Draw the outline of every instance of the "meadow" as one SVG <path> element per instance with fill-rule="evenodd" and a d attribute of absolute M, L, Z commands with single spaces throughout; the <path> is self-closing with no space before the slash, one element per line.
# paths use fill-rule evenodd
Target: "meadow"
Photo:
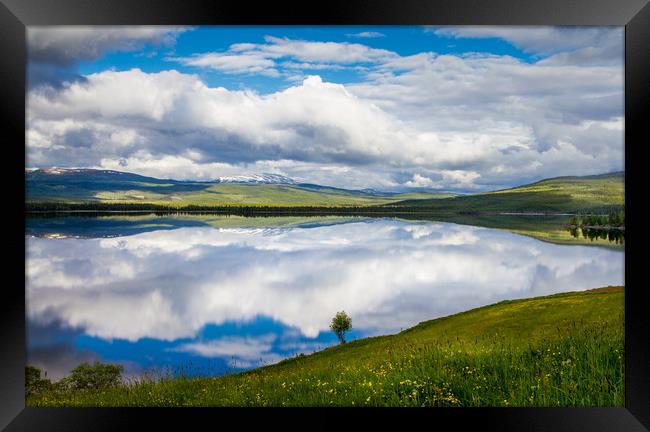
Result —
<path fill-rule="evenodd" d="M 397 334 L 356 340 L 307 355 L 303 354 L 262 368 L 218 377 L 191 377 L 191 364 L 185 370 L 147 375 L 118 385 L 99 389 L 71 390 L 53 388 L 27 396 L 27 406 L 389 406 L 435 407 L 522 406 L 569 406 L 573 407 L 624 406 L 624 287 L 609 287 L 593 290 L 506 301 L 421 323 Z"/>
<path fill-rule="evenodd" d="M 561 177 L 543 180 L 532 184 L 490 192 L 452 197 L 442 200 L 432 200 L 426 199 L 402 201 L 398 203 L 386 205 L 386 207 L 397 207 L 401 206 L 419 208 L 442 214 L 465 213 L 497 213 L 501 212 L 524 213 L 531 212 L 554 213 L 562 213 L 589 212 L 606 214 L 613 210 L 621 210 L 625 203 L 624 172 L 613 173 L 593 176 L 573 177 Z"/>
<path fill-rule="evenodd" d="M 398 193 L 350 190 L 307 184 L 253 184 L 182 182 L 149 178 L 126 173 L 114 174 L 88 170 L 81 173 L 50 175 L 39 173 L 27 177 L 27 210 L 134 210 L 139 209 L 168 211 L 191 210 L 211 210 L 239 213 L 255 213 L 274 212 L 315 214 L 368 214 L 427 213 L 441 215 L 514 212 L 570 213 L 581 212 L 607 213 L 612 210 L 621 210 L 624 206 L 624 172 L 582 177 L 561 177 L 503 190 L 463 195 L 429 190 Z"/>
<path fill-rule="evenodd" d="M 92 178 L 92 174 L 87 174 L 87 179 L 51 177 L 28 179 L 28 192 L 27 203 L 53 202 L 69 204 L 91 203 L 114 204 L 144 204 L 178 208 L 189 206 L 264 206 L 285 207 L 302 206 L 319 207 L 342 206 L 368 206 L 399 202 L 403 200 L 428 198 L 435 199 L 453 196 L 453 194 L 426 191 L 391 194 L 383 193 L 371 193 L 313 185 L 211 183 L 189 182 L 148 183 L 132 180 L 128 176 L 125 180 L 117 179 Z"/>

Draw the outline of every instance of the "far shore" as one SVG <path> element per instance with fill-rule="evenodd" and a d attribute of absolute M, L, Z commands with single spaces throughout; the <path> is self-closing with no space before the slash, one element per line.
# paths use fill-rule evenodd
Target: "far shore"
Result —
<path fill-rule="evenodd" d="M 156 213 L 175 214 L 179 213 L 214 214 L 223 214 L 240 215 L 244 213 L 255 215 L 277 215 L 281 216 L 302 215 L 352 215 L 365 216 L 372 215 L 385 216 L 411 214 L 433 215 L 448 216 L 452 215 L 475 216 L 555 216 L 573 216 L 577 213 L 533 212 L 456 212 L 452 213 L 446 212 L 438 212 L 425 209 L 409 210 L 397 210 L 385 208 L 333 207 L 328 208 L 318 207 L 309 208 L 281 207 L 260 209 L 255 207 L 233 207 L 229 208 L 198 209 L 186 210 L 182 208 L 176 209 L 135 209 L 131 210 L 109 209 L 63 209 L 41 210 L 25 209 L 26 214 L 35 214 L 104 213 L 116 213 L 120 214 L 133 213 Z"/>

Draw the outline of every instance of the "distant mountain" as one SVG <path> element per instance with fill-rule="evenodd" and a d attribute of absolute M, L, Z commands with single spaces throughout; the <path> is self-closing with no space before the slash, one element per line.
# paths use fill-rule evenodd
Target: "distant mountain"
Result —
<path fill-rule="evenodd" d="M 168 207 L 201 206 L 275 206 L 279 207 L 388 206 L 403 211 L 419 210 L 437 214 L 496 213 L 571 213 L 580 211 L 603 212 L 624 207 L 624 172 L 619 172 L 592 176 L 552 178 L 513 188 L 469 195 L 456 195 L 426 190 L 414 192 L 395 193 L 372 190 L 351 190 L 314 184 L 296 183 L 293 179 L 277 174 L 257 174 L 219 177 L 211 181 L 184 181 L 154 178 L 131 173 L 108 170 L 50 168 L 25 171 L 27 203 L 59 203 L 150 204 Z"/>
<path fill-rule="evenodd" d="M 65 182 L 80 181 L 84 182 L 101 181 L 139 181 L 159 184 L 172 182 L 177 183 L 188 183 L 188 181 L 154 178 L 131 173 L 109 170 L 86 169 L 76 168 L 44 168 L 40 169 L 26 169 L 26 179 L 29 181 L 56 181 Z M 189 181 L 189 183 L 232 183 L 255 184 L 297 184 L 294 180 L 288 177 L 277 174 L 257 174 L 233 176 L 226 176 L 218 177 L 213 180 L 203 181 Z"/>
<path fill-rule="evenodd" d="M 110 170 L 83 169 L 81 168 L 43 168 L 39 169 L 26 169 L 25 175 L 27 181 L 79 182 L 132 181 L 140 181 L 154 183 L 163 183 L 166 181 L 156 178 L 143 176 L 136 174 Z"/>
<path fill-rule="evenodd" d="M 262 174 L 243 175 L 233 176 L 227 176 L 219 177 L 214 181 L 217 183 L 238 183 L 261 184 L 297 184 L 294 180 L 285 176 L 277 174 L 269 174 L 266 173 Z"/>
<path fill-rule="evenodd" d="M 25 170 L 27 202 L 86 203 L 143 203 L 179 207 L 187 205 L 210 206 L 260 206 L 335 206 L 380 205 L 411 198 L 445 198 L 453 195 L 431 191 L 399 193 L 351 190 L 311 184 L 299 184 L 289 177 L 276 174 L 256 174 L 218 177 L 211 181 L 184 181 L 169 179 L 161 179 L 111 170 L 49 168 Z"/>

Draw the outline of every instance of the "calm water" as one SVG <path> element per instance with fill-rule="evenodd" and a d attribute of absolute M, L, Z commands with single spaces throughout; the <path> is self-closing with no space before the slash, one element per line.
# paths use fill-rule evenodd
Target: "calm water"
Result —
<path fill-rule="evenodd" d="M 298 353 L 309 353 L 337 342 L 327 325 L 336 311 L 345 310 L 351 315 L 354 329 L 347 339 L 397 332 L 425 320 L 504 300 L 624 284 L 624 253 L 622 249 L 572 245 L 557 245 L 501 230 L 438 222 L 356 218 L 280 218 L 138 217 L 29 219 L 27 230 L 26 292 L 28 323 L 28 362 L 46 369 L 50 378 L 59 378 L 83 360 L 124 363 L 127 374 L 138 374 L 153 368 L 183 368 L 186 372 L 217 374 L 267 364 Z"/>

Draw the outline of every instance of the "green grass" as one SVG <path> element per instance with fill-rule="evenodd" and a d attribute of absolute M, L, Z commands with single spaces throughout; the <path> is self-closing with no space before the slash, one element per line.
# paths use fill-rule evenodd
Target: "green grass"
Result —
<path fill-rule="evenodd" d="M 624 406 L 623 350 L 624 294 L 622 286 L 503 302 L 423 323 L 395 335 L 360 339 L 306 356 L 298 356 L 273 365 L 238 374 L 212 378 L 169 377 L 158 380 L 143 379 L 138 382 L 102 390 L 52 391 L 29 396 L 25 402 L 30 406 Z"/>
<path fill-rule="evenodd" d="M 64 176 L 43 176 L 27 181 L 27 202 L 31 204 L 54 203 L 78 204 L 85 203 L 124 204 L 149 204 L 178 209 L 188 206 L 216 207 L 223 206 L 269 206 L 281 208 L 300 207 L 334 207 L 357 206 L 367 207 L 386 206 L 375 211 L 409 211 L 439 214 L 521 212 L 572 213 L 582 211 L 606 212 L 612 209 L 620 209 L 624 204 L 624 175 L 623 172 L 593 176 L 575 177 L 560 177 L 509 189 L 470 195 L 458 195 L 428 191 L 375 195 L 363 192 L 312 185 L 204 183 L 196 182 L 177 182 L 152 179 L 145 181 L 133 179 L 130 175 L 95 179 L 89 176 L 86 182 L 82 174 L 72 179 Z"/>
<path fill-rule="evenodd" d="M 614 208 L 618 209 L 624 206 L 624 172 L 594 176 L 574 177 L 562 177 L 544 180 L 539 182 L 514 188 L 472 195 L 460 196 L 438 201 L 430 200 L 407 200 L 392 205 L 396 206 L 417 207 L 438 213 L 481 212 L 565 212 L 588 211 L 606 212 L 610 209 Z"/>
<path fill-rule="evenodd" d="M 377 196 L 356 191 L 332 188 L 324 188 L 312 189 L 296 185 L 256 184 L 211 184 L 201 183 L 177 185 L 173 184 L 150 184 L 126 181 L 121 183 L 104 185 L 98 182 L 83 184 L 72 183 L 62 184 L 43 182 L 28 184 L 27 202 L 58 202 L 71 204 L 88 202 L 152 204 L 176 207 L 191 205 L 202 206 L 241 206 L 239 205 L 288 207 L 297 206 L 367 206 L 387 204 L 409 199 L 438 199 L 453 196 L 453 194 L 430 192 L 407 193 Z"/>

